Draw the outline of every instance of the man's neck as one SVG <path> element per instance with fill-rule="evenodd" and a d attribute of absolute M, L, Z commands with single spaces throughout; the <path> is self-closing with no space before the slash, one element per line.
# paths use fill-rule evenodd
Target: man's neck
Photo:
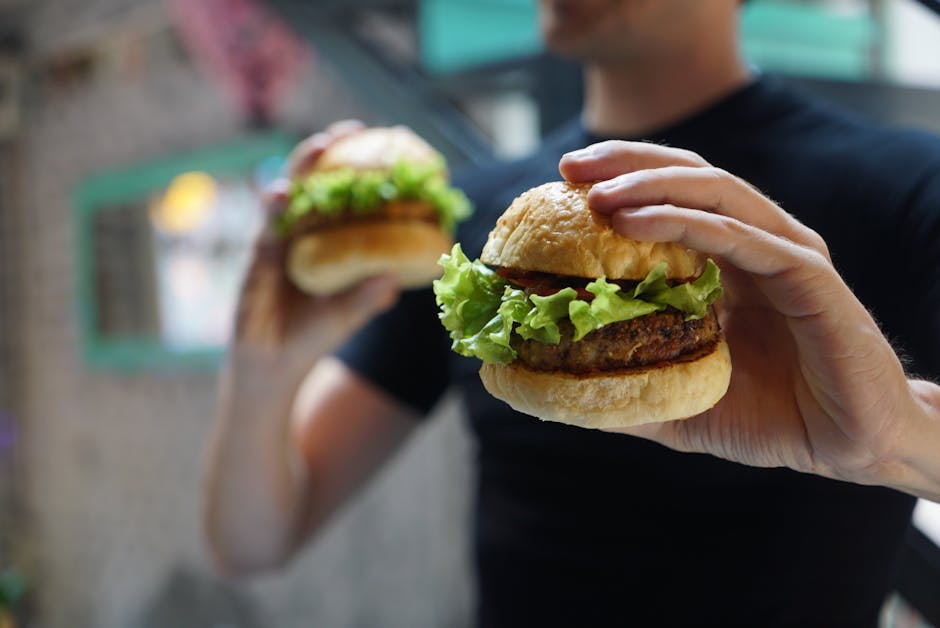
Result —
<path fill-rule="evenodd" d="M 725 54 L 672 59 L 656 64 L 650 63 L 600 64 L 586 66 L 585 73 L 584 124 L 588 130 L 600 136 L 619 137 L 636 137 L 674 124 L 695 114 L 747 84 L 752 79 L 749 70 L 734 51 Z"/>

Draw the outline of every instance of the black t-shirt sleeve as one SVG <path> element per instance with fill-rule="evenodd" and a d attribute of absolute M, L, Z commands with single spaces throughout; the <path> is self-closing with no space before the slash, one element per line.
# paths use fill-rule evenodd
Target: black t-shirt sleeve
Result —
<path fill-rule="evenodd" d="M 431 288 L 402 292 L 396 305 L 370 322 L 335 353 L 345 364 L 387 393 L 423 415 L 428 413 L 443 393 L 449 382 L 448 356 L 449 344 L 446 334 L 437 317 L 437 309 Z"/>

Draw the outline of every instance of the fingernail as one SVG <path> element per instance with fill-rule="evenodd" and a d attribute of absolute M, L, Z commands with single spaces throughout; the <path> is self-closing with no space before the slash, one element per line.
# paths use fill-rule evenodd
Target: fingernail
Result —
<path fill-rule="evenodd" d="M 623 207 L 619 208 L 613 212 L 612 216 L 631 217 L 640 217 L 651 214 L 654 211 L 649 207 L 642 206 L 638 207 Z"/>
<path fill-rule="evenodd" d="M 583 148 L 573 151 L 569 152 L 563 155 L 563 158 L 577 160 L 589 158 L 592 154 L 592 150 L 588 148 Z"/>

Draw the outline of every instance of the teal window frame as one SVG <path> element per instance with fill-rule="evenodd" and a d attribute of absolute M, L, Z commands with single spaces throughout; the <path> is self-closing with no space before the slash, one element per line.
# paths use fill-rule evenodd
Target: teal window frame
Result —
<path fill-rule="evenodd" d="M 184 367 L 215 368 L 220 364 L 224 351 L 223 347 L 209 349 L 169 350 L 156 338 L 141 336 L 107 338 L 100 333 L 99 318 L 94 281 L 96 274 L 94 219 L 98 213 L 128 204 L 145 204 L 155 194 L 165 189 L 176 175 L 190 171 L 202 171 L 216 177 L 239 175 L 250 176 L 255 166 L 267 157 L 288 155 L 296 140 L 281 131 L 240 137 L 221 145 L 156 159 L 119 169 L 92 174 L 77 184 L 73 194 L 73 224 L 76 254 L 74 276 L 80 351 L 86 365 L 101 369 L 127 371 Z"/>

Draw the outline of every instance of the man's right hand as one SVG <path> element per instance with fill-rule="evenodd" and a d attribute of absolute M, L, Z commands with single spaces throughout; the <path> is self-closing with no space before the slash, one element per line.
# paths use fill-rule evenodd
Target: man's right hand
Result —
<path fill-rule="evenodd" d="M 369 320 L 396 300 L 399 288 L 391 277 L 373 277 L 345 292 L 328 297 L 306 295 L 288 280 L 285 264 L 288 243 L 271 228 L 274 220 L 286 206 L 289 183 L 284 179 L 267 194 L 268 223 L 260 235 L 242 289 L 227 365 L 221 377 L 213 436 L 207 455 L 204 522 L 209 550 L 219 570 L 230 575 L 248 574 L 276 567 L 288 561 L 333 512 L 392 455 L 417 423 L 413 413 L 328 354 Z M 299 144 L 290 158 L 290 178 L 304 176 L 329 144 L 364 127 L 360 122 L 348 121 L 334 125 Z"/>
<path fill-rule="evenodd" d="M 399 292 L 394 280 L 388 276 L 373 277 L 343 293 L 329 297 L 313 296 L 303 293 L 291 283 L 285 272 L 288 241 L 273 230 L 273 221 L 286 208 L 290 181 L 281 178 L 266 192 L 267 223 L 256 241 L 253 257 L 245 277 L 239 301 L 231 357 L 235 363 L 246 360 L 282 367 L 296 373 L 308 371 L 317 359 L 333 350 L 373 317 L 394 303 Z M 313 135 L 298 145 L 289 159 L 289 175 L 291 179 L 301 177 L 311 170 L 324 150 L 337 140 L 360 131 L 365 126 L 358 121 L 348 120 L 335 123 L 322 132 Z"/>

